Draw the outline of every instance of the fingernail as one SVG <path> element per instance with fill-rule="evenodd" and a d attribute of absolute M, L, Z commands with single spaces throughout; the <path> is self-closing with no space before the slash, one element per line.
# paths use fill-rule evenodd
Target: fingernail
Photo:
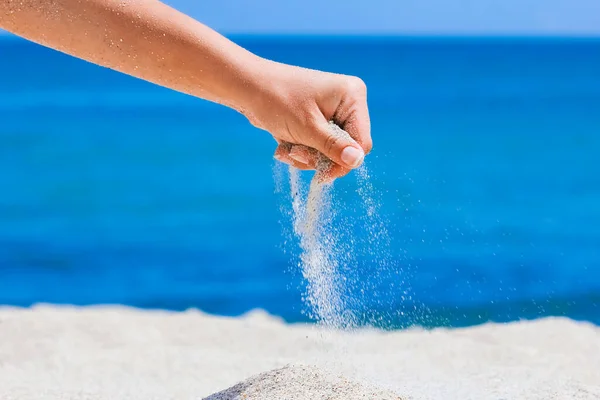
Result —
<path fill-rule="evenodd" d="M 353 168 L 359 166 L 361 162 L 364 157 L 364 151 L 360 150 L 353 146 L 348 146 L 341 152 L 341 158 L 344 163 L 349 166 Z"/>
<path fill-rule="evenodd" d="M 296 161 L 303 164 L 308 165 L 308 159 L 302 155 L 301 154 L 297 154 L 291 153 L 288 155 Z"/>

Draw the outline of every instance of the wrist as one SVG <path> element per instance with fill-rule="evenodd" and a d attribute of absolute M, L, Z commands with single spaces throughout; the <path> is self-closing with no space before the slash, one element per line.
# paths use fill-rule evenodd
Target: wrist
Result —
<path fill-rule="evenodd" d="M 233 100 L 233 108 L 248 118 L 252 124 L 256 124 L 258 117 L 265 105 L 272 101 L 268 99 L 272 97 L 269 93 L 273 92 L 274 88 L 274 77 L 272 73 L 272 66 L 273 62 L 250 53 L 250 57 L 243 63 L 242 71 L 239 75 L 240 81 Z"/>
<path fill-rule="evenodd" d="M 285 102 L 285 92 L 283 89 L 285 86 L 285 71 L 286 65 L 256 56 L 254 56 L 254 61 L 246 63 L 246 69 L 243 89 L 239 91 L 240 95 L 237 104 L 236 110 L 243 114 L 253 126 L 263 129 L 268 129 L 265 125 L 270 117 L 276 115 L 282 118 L 281 109 L 282 102 Z"/>

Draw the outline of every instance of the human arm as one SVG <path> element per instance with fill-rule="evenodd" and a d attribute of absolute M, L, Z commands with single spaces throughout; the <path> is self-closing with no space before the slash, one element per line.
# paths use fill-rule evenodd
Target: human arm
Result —
<path fill-rule="evenodd" d="M 71 55 L 184 93 L 228 106 L 244 114 L 253 125 L 270 132 L 280 144 L 276 152 L 277 158 L 301 168 L 315 167 L 313 161 L 304 152 L 304 146 L 322 152 L 338 165 L 331 173 L 332 177 L 340 176 L 361 163 L 363 154 L 371 149 L 370 128 L 366 100 L 366 88 L 359 78 L 310 70 L 278 63 L 254 55 L 211 29 L 157 0 L 0 0 L 0 27 L 32 41 Z M 332 119 L 350 134 L 355 140 L 344 139 L 331 134 L 328 123 Z M 354 164 L 345 163 L 341 153 L 348 147 L 356 150 L 359 160 Z M 299 163 L 293 155 L 307 163 Z"/>

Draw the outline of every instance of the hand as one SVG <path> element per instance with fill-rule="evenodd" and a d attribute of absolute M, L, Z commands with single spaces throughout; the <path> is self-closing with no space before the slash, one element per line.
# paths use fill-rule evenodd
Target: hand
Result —
<path fill-rule="evenodd" d="M 259 94 L 244 112 L 254 126 L 270 132 L 279 144 L 275 152 L 275 158 L 300 169 L 315 169 L 320 152 L 335 163 L 326 173 L 326 180 L 332 180 L 345 175 L 352 169 L 361 166 L 365 155 L 371 151 L 372 145 L 365 83 L 356 77 L 321 72 L 267 61 L 261 70 L 261 74 Z M 336 134 L 328 122 L 332 121 L 351 136 Z"/>

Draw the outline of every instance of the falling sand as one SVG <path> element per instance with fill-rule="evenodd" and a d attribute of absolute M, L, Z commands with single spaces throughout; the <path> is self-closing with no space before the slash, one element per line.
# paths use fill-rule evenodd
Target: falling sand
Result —
<path fill-rule="evenodd" d="M 300 239 L 300 245 L 302 249 L 301 262 L 302 274 L 307 283 L 307 291 L 305 299 L 311 310 L 312 316 L 322 323 L 327 325 L 339 327 L 344 325 L 341 317 L 344 309 L 343 298 L 343 292 L 337 271 L 338 261 L 329 236 L 327 235 L 326 226 L 329 187 L 313 179 L 305 201 L 301 198 L 300 179 L 296 170 L 291 170 L 290 174 L 294 209 L 294 230 Z"/>
<path fill-rule="evenodd" d="M 311 316 L 324 325 L 336 328 L 349 328 L 355 325 L 354 318 L 345 302 L 344 293 L 344 278 L 340 272 L 340 263 L 343 259 L 334 233 L 329 229 L 334 210 L 331 206 L 331 184 L 327 183 L 323 178 L 331 166 L 331 160 L 319 153 L 316 172 L 311 182 L 307 194 L 303 193 L 299 171 L 290 166 L 290 184 L 294 216 L 294 230 L 300 241 L 302 274 L 307 283 L 307 291 L 305 299 L 311 311 Z M 331 121 L 331 130 L 338 136 L 350 138 L 348 134 Z"/>

